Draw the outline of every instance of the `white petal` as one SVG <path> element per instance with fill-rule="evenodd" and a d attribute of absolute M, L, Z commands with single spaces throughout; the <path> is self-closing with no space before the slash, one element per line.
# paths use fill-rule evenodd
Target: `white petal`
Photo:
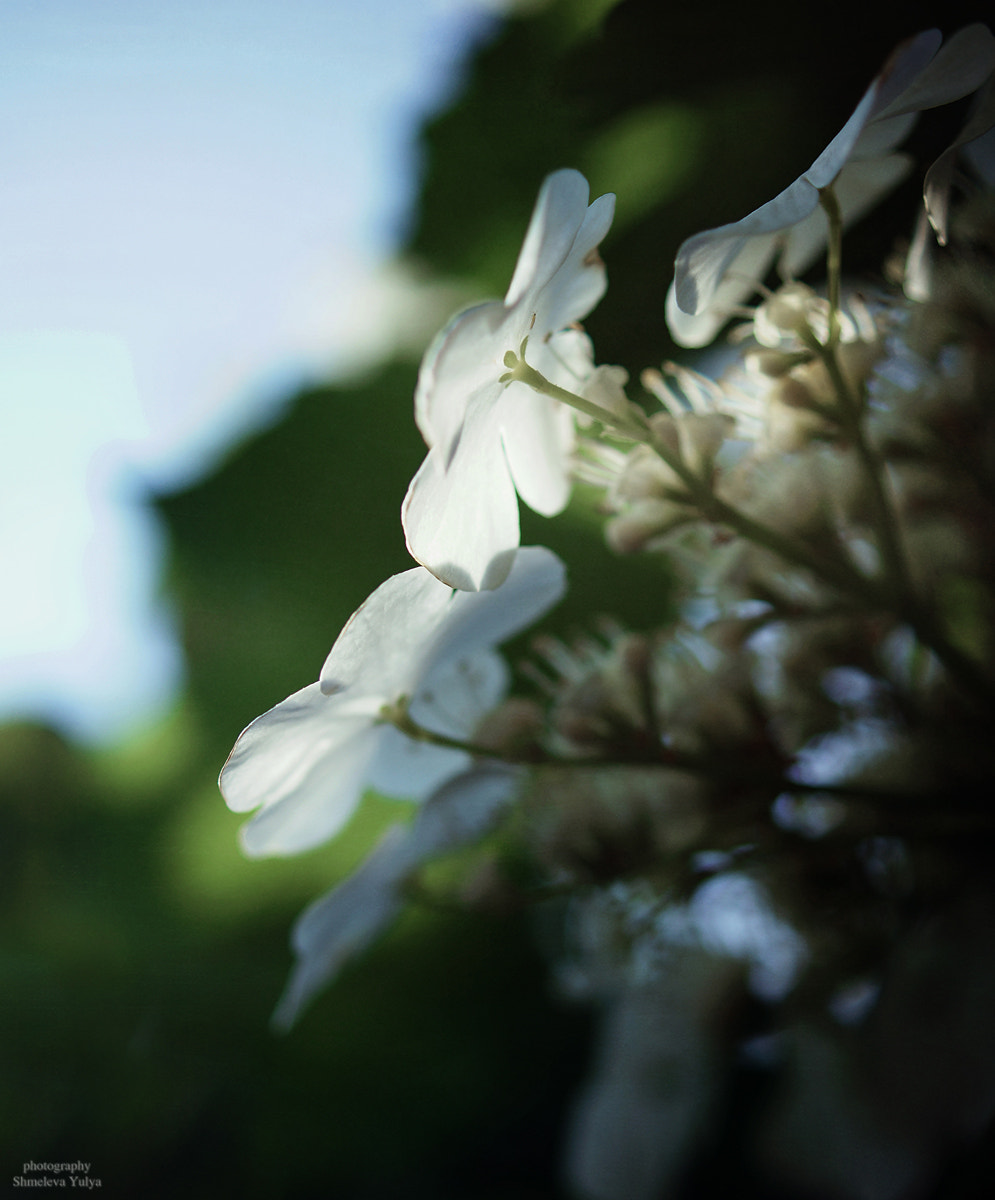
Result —
<path fill-rule="evenodd" d="M 576 326 L 559 331 L 544 340 L 530 341 L 526 357 L 551 381 L 569 390 L 579 392 L 594 369 L 594 354 L 592 340 Z"/>
<path fill-rule="evenodd" d="M 906 136 L 918 112 L 958 99 L 977 89 L 995 69 L 995 40 L 985 26 L 977 24 L 961 30 L 941 46 L 941 36 L 937 30 L 925 31 L 898 47 L 873 83 L 844 127 L 804 175 L 817 188 L 828 186 L 851 157 L 870 157 L 889 151 Z"/>
<path fill-rule="evenodd" d="M 421 802 L 448 778 L 465 769 L 470 761 L 469 756 L 459 751 L 413 740 L 391 726 L 383 726 L 381 730 L 375 756 L 370 761 L 367 776 L 368 786 L 385 796 Z M 421 713 L 412 714 L 419 723 L 425 724 Z M 436 732 L 449 733 L 448 730 L 435 729 Z"/>
<path fill-rule="evenodd" d="M 402 507 L 402 519 L 407 545 L 412 556 L 447 585 L 466 590 L 497 588 L 508 575 L 519 541 L 518 503 L 501 442 L 497 401 L 504 385 L 496 384 L 473 398 L 458 444 L 447 462 L 438 448 L 431 450 L 410 485 Z"/>
<path fill-rule="evenodd" d="M 505 306 L 511 308 L 528 293 L 535 293 L 547 284 L 568 257 L 588 210 L 589 187 L 584 177 L 577 170 L 565 169 L 551 174 L 543 181 L 505 300 Z"/>
<path fill-rule="evenodd" d="M 328 696 L 317 683 L 303 689 L 253 722 L 239 738 L 219 778 L 225 800 L 234 811 L 261 810 L 242 831 L 243 847 L 251 855 L 296 853 L 317 845 L 338 831 L 351 815 L 365 787 L 375 786 L 389 794 L 420 800 L 467 763 L 465 753 L 412 741 L 378 720 L 382 704 L 409 694 L 415 719 L 448 736 L 467 738 L 478 720 L 502 697 L 507 681 L 506 667 L 489 648 L 531 622 L 563 593 L 565 571 L 556 556 L 542 548 L 527 548 L 501 593 L 456 593 L 418 568 L 387 580 L 351 619 L 328 659 L 327 686 L 358 674 L 352 688 Z"/>
<path fill-rule="evenodd" d="M 843 127 L 803 175 L 817 190 L 829 185 L 839 173 L 851 155 L 855 146 L 874 113 L 877 94 L 877 80 L 865 93 L 856 109 Z"/>
<path fill-rule="evenodd" d="M 501 438 L 502 426 L 493 410 L 502 398 L 505 353 L 519 350 L 526 336 L 541 348 L 551 336 L 587 314 L 605 290 L 605 270 L 594 251 L 611 223 L 615 197 L 603 196 L 588 207 L 589 186 L 578 172 L 564 169 L 548 177 L 542 186 L 504 305 L 491 302 L 458 315 L 437 338 L 423 360 L 415 401 L 416 421 L 432 451 L 409 488 L 401 513 L 408 547 L 414 557 L 447 584 L 469 590 L 497 587 L 507 575 L 518 541 L 518 515 L 514 484 L 520 483 L 525 501 L 548 515 L 565 507 L 569 489 L 565 460 L 570 441 L 571 417 L 550 413 L 549 402 L 530 396 L 530 406 L 539 413 L 528 424 L 536 436 L 525 444 L 514 429 L 508 437 L 516 469 L 512 479 Z M 521 410 L 524 404 L 511 400 L 512 409 Z"/>
<path fill-rule="evenodd" d="M 854 145 L 850 157 L 851 161 L 874 158 L 888 153 L 904 139 L 915 124 L 918 114 L 910 113 L 871 122 L 864 130 Z"/>
<path fill-rule="evenodd" d="M 942 44 L 943 38 L 940 30 L 932 28 L 904 40 L 892 52 L 873 82 L 870 90 L 874 91 L 875 101 L 871 118 L 894 115 L 903 99 L 920 75 L 929 68 Z"/>
<path fill-rule="evenodd" d="M 443 784 L 419 811 L 411 828 L 407 850 L 414 867 L 440 854 L 476 842 L 490 831 L 506 810 L 516 791 L 521 778 L 521 770 L 502 763 L 481 763 Z"/>
<path fill-rule="evenodd" d="M 426 676 L 437 664 L 455 660 L 486 646 L 495 646 L 531 625 L 560 599 L 566 590 L 566 574 L 564 565 L 556 555 L 543 546 L 521 547 L 509 575 L 498 590 L 476 592 L 458 591 L 453 595 L 446 621 L 440 628 L 426 660 Z"/>
<path fill-rule="evenodd" d="M 834 185 L 845 228 L 857 221 L 886 194 L 910 173 L 914 161 L 910 155 L 903 153 L 896 153 L 870 160 L 856 160 L 848 163 Z"/>
<path fill-rule="evenodd" d="M 958 155 L 962 149 L 971 163 L 990 187 L 995 181 L 995 78 L 979 94 L 971 114 L 957 138 L 927 171 L 924 184 L 924 200 L 927 214 L 941 244 L 947 241 L 949 196 Z"/>
<path fill-rule="evenodd" d="M 518 772 L 501 764 L 483 764 L 455 778 L 434 794 L 421 810 L 410 830 L 399 825 L 389 829 L 373 852 L 353 875 L 308 907 L 295 924 L 292 942 L 298 960 L 273 1019 L 276 1028 L 289 1030 L 306 1004 L 332 980 L 347 960 L 366 948 L 399 913 L 402 906 L 401 886 L 412 872 L 438 854 L 476 841 L 489 831 L 505 810 L 517 786 Z"/>
<path fill-rule="evenodd" d="M 435 338 L 422 360 L 415 395 L 415 419 L 422 436 L 430 447 L 439 445 L 448 450 L 463 421 L 469 396 L 488 381 L 496 379 L 505 369 L 501 360 L 506 349 L 518 347 L 511 345 L 512 338 L 503 336 L 502 328 L 508 314 L 501 302 L 491 301 L 457 313 Z"/>
<path fill-rule="evenodd" d="M 748 246 L 748 239 L 779 232 L 802 220 L 817 208 L 819 201 L 817 190 L 803 178 L 799 178 L 777 196 L 741 220 L 694 236 L 683 243 L 677 253 L 675 283 L 677 305 L 687 314 L 696 315 L 712 305 L 719 284 L 733 268 L 743 275 L 756 259 L 763 259 L 766 246 Z M 741 300 L 756 288 L 738 289 Z"/>
<path fill-rule="evenodd" d="M 249 855 L 290 854 L 318 845 L 339 830 L 351 816 L 364 786 L 365 774 L 377 744 L 373 718 L 340 712 L 339 698 L 323 696 L 315 683 L 293 695 L 252 723 L 240 736 L 221 774 L 219 785 L 230 809 L 241 813 L 261 806 L 261 811 L 242 831 L 243 846 Z"/>
<path fill-rule="evenodd" d="M 325 719 L 326 703 L 315 683 L 291 696 L 255 720 L 241 733 L 220 774 L 219 784 L 228 807 L 235 812 L 249 812 L 268 800 L 278 799 L 309 771 L 328 743 L 330 728 Z M 288 755 L 284 755 L 281 731 L 285 730 L 292 734 L 305 729 L 309 731 L 302 739 L 303 745 Z M 294 778 L 288 782 L 288 766 L 293 768 Z"/>
<path fill-rule="evenodd" d="M 424 639 L 432 634 L 448 604 L 451 589 L 419 567 L 388 578 L 350 618 L 336 640 L 323 665 L 320 677 L 321 690 L 328 696 L 348 688 L 360 694 L 377 694 L 386 702 L 414 682 L 413 668 L 417 662 L 417 648 Z"/>
<path fill-rule="evenodd" d="M 672 337 L 680 345 L 697 348 L 709 344 L 738 308 L 755 293 L 770 267 L 781 239 L 779 232 L 766 235 L 744 239 L 738 242 L 739 250 L 728 262 L 724 276 L 713 290 L 708 304 L 696 315 L 684 312 L 677 302 L 676 281 L 669 288 L 666 305 L 666 320 Z"/>
<path fill-rule="evenodd" d="M 696 316 L 709 308 L 728 267 L 747 247 L 750 239 L 733 226 L 724 226 L 710 231 L 706 231 L 688 239 L 679 247 L 675 262 L 675 278 L 673 283 L 674 301 L 680 311 L 690 316 Z"/>
<path fill-rule="evenodd" d="M 904 292 L 912 301 L 923 302 L 929 298 L 932 288 L 932 253 L 935 243 L 925 209 L 920 212 L 913 238 L 906 258 L 903 285 Z"/>
<path fill-rule="evenodd" d="M 921 68 L 903 89 L 897 90 L 878 116 L 893 116 L 899 113 L 922 111 L 957 100 L 978 89 L 995 69 L 995 39 L 985 24 L 975 23 L 960 30 L 948 38 L 929 63 Z"/>
<path fill-rule="evenodd" d="M 670 281 L 665 304 L 665 318 L 671 337 L 678 345 L 696 348 L 705 346 L 712 341 L 725 322 L 724 318 L 706 308 L 700 313 L 696 315 L 686 313 L 678 306 L 675 281 Z"/>
<path fill-rule="evenodd" d="M 516 491 L 531 509 L 547 517 L 557 514 L 565 508 L 570 496 L 569 454 L 573 444 L 575 423 L 572 410 L 564 404 L 536 392 L 525 384 L 513 383 L 507 387 L 501 399 L 501 419 L 502 441 Z M 543 368 L 533 361 L 539 371 Z"/>
<path fill-rule="evenodd" d="M 346 961 L 367 947 L 381 930 L 395 918 L 402 905 L 399 886 L 408 870 L 409 858 L 405 847 L 406 829 L 398 824 L 389 830 L 373 852 L 353 875 L 309 906 L 295 924 L 292 940 L 297 960 L 283 996 L 273 1016 L 273 1025 L 284 1032 L 293 1025 L 303 1008 L 338 972 Z"/>
<path fill-rule="evenodd" d="M 905 93 L 917 77 L 929 64 L 943 39 L 938 30 L 928 30 L 903 43 L 895 50 L 868 89 L 844 126 L 804 175 L 817 188 L 824 188 L 837 176 L 853 153 L 866 128 L 874 121 L 885 116 L 893 116 L 904 110 L 898 107 L 892 112 L 889 107 Z M 896 143 L 888 142 L 887 149 Z"/>
<path fill-rule="evenodd" d="M 848 121 L 810 168 L 772 200 L 739 221 L 697 234 L 682 244 L 676 259 L 676 305 L 685 315 L 698 315 L 711 306 L 716 289 L 734 261 L 743 252 L 746 238 L 787 229 L 808 217 L 819 207 L 818 190 L 832 182 L 844 167 L 867 126 L 896 87 L 903 90 L 918 71 L 930 60 L 939 42 L 939 35 L 934 32 L 921 35 L 900 49 L 867 91 Z M 682 331 L 687 336 L 702 337 L 694 328 Z M 684 342 L 694 346 L 705 341 Z M 743 292 L 738 299 L 744 299 L 750 292 Z M 868 153 L 874 147 L 868 140 Z"/>
<path fill-rule="evenodd" d="M 503 699 L 508 687 L 510 673 L 504 659 L 490 647 L 467 651 L 459 656 L 433 661 L 410 702 L 410 715 L 419 725 L 436 733 L 466 741 L 472 739 L 472 734 L 483 718 Z"/>
<path fill-rule="evenodd" d="M 813 215 L 818 207 L 818 192 L 836 180 L 857 158 L 878 160 L 879 155 L 892 149 L 907 133 L 917 111 L 962 97 L 981 85 L 995 67 L 995 40 L 985 26 L 973 25 L 953 36 L 944 47 L 938 30 L 925 31 L 899 46 L 865 94 L 847 122 L 809 169 L 771 201 L 740 221 L 698 234 L 684 242 L 677 254 L 674 290 L 668 298 L 668 322 L 674 339 L 687 346 L 704 345 L 720 326 L 712 309 L 717 303 L 717 293 L 733 263 L 743 254 L 749 237 L 786 230 L 809 219 L 809 226 L 793 236 L 794 247 L 782 266 L 789 272 L 812 260 L 822 244 Z M 855 219 L 886 189 L 899 177 L 897 156 L 891 156 L 871 182 L 868 176 L 850 206 L 849 219 Z M 736 289 L 736 299 L 744 299 L 749 292 Z M 685 320 L 705 315 L 706 321 Z M 731 297 L 722 297 L 727 306 Z"/>
<path fill-rule="evenodd" d="M 585 318 L 603 296 L 607 286 L 606 271 L 596 250 L 609 230 L 614 214 L 615 196 L 607 193 L 595 200 L 587 211 L 567 258 L 535 300 L 536 327 L 542 334 L 555 333 Z M 523 300 L 519 308 L 527 308 L 527 301 Z"/>

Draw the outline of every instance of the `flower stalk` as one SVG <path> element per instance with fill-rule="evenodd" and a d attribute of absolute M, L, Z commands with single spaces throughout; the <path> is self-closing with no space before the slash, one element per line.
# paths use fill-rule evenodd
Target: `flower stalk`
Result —
<path fill-rule="evenodd" d="M 613 434 L 624 439 L 645 442 L 649 441 L 650 435 L 645 419 L 634 407 L 628 415 L 619 415 L 578 394 L 552 382 L 528 363 L 525 356 L 529 338 L 522 341 L 517 354 L 511 350 L 504 355 L 503 364 L 509 369 L 498 378 L 500 383 L 522 382 L 537 392 L 566 405 L 611 430 Z"/>

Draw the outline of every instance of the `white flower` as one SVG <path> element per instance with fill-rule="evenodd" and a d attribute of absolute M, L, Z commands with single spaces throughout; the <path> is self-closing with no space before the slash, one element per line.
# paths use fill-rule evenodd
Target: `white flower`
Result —
<path fill-rule="evenodd" d="M 443 782 L 469 766 L 466 752 L 411 740 L 381 718 L 384 708 L 407 699 L 410 718 L 433 733 L 466 741 L 478 720 L 503 697 L 508 671 L 493 647 L 533 622 L 563 595 L 566 571 L 557 556 L 543 547 L 526 547 L 518 554 L 510 577 L 498 593 L 454 593 L 421 567 L 391 577 L 370 596 L 344 627 L 321 670 L 320 682 L 302 689 L 254 721 L 242 732 L 218 780 L 227 805 L 236 813 L 261 809 L 242 830 L 243 847 L 249 855 L 292 854 L 312 848 L 335 834 L 349 818 L 366 787 L 389 794 L 421 801 Z"/>
<path fill-rule="evenodd" d="M 481 763 L 447 782 L 421 806 L 411 826 L 393 825 L 361 866 L 348 878 L 309 906 L 295 923 L 292 939 L 297 961 L 273 1019 L 277 1028 L 288 1030 L 310 999 L 330 982 L 348 959 L 363 951 L 399 914 L 404 904 L 403 886 L 410 876 L 432 858 L 480 839 L 500 818 L 514 794 L 518 780 L 518 770 L 501 763 Z"/>
<path fill-rule="evenodd" d="M 819 192 L 832 183 L 845 225 L 857 220 L 909 171 L 909 156 L 892 152 L 910 130 L 919 112 L 951 102 L 976 91 L 995 70 L 995 40 L 985 25 L 975 24 L 958 31 L 940 50 L 941 36 L 937 30 L 924 31 L 897 49 L 867 91 L 845 125 L 809 169 L 779 195 L 739 221 L 694 235 L 683 243 L 676 257 L 676 274 L 667 299 L 667 318 L 672 336 L 683 346 L 701 346 L 709 343 L 734 310 L 758 288 L 776 256 L 782 273 L 794 277 L 811 265 L 826 242 L 826 219 L 819 209 Z"/>
<path fill-rule="evenodd" d="M 605 194 L 588 207 L 589 186 L 578 172 L 564 169 L 549 176 L 543 183 L 505 300 L 485 303 L 457 315 L 436 339 L 423 360 L 415 398 L 416 421 L 430 449 L 405 498 L 401 519 L 412 556 L 447 584 L 465 590 L 496 588 L 507 575 L 519 543 L 517 492 L 529 507 L 548 517 L 564 509 L 569 496 L 569 458 L 574 436 L 573 411 L 521 382 L 501 383 L 506 352 L 517 352 L 528 337 L 528 362 L 552 382 L 576 392 L 594 368 L 589 340 L 571 325 L 588 314 L 606 290 L 605 270 L 595 250 L 610 227 L 615 197 Z"/>

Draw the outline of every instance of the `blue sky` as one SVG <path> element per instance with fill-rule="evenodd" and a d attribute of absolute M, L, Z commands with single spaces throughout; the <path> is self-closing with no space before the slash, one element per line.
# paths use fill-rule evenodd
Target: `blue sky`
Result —
<path fill-rule="evenodd" d="M 157 531 L 138 501 L 147 485 L 170 488 L 195 479 L 233 438 L 266 417 L 294 381 L 345 371 L 372 351 L 377 331 L 356 324 L 357 311 L 375 321 L 384 293 L 383 268 L 403 228 L 415 181 L 413 136 L 423 115 L 443 104 L 469 48 L 486 35 L 497 4 L 489 0 L 173 0 L 6 0 L 0 9 L 0 396 L 5 428 L 0 444 L 0 557 L 7 583 L 0 591 L 0 717 L 41 716 L 83 739 L 118 738 L 165 711 L 181 682 L 182 666 L 168 616 L 155 599 L 161 557 Z"/>

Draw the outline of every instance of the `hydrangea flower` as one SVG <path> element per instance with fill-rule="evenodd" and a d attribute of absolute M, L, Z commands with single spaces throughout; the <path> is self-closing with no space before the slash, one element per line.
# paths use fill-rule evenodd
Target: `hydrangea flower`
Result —
<path fill-rule="evenodd" d="M 312 848 L 335 834 L 350 817 L 366 787 L 389 795 L 422 800 L 447 779 L 468 768 L 471 759 L 465 751 L 412 740 L 383 718 L 384 709 L 404 703 L 412 720 L 430 732 L 465 742 L 478 720 L 501 700 L 507 685 L 507 668 L 493 647 L 532 623 L 564 594 L 566 570 L 555 554 L 540 546 L 520 550 L 508 579 L 499 592 L 455 593 L 420 566 L 392 577 L 379 587 L 349 620 L 328 655 L 318 683 L 305 687 L 255 720 L 242 732 L 222 771 L 218 784 L 229 807 L 237 812 L 260 810 L 242 830 L 243 847 L 249 855 L 292 854 Z"/>
<path fill-rule="evenodd" d="M 892 152 L 909 132 L 919 112 L 962 98 L 977 90 L 995 70 L 995 40 L 985 25 L 975 24 L 960 30 L 941 47 L 942 35 L 936 30 L 926 31 L 898 47 L 866 92 L 848 121 L 815 162 L 783 192 L 741 220 L 694 235 L 682 244 L 676 256 L 676 273 L 667 298 L 667 321 L 672 335 L 681 345 L 697 347 L 709 343 L 734 310 L 758 288 L 776 256 L 783 274 L 794 277 L 811 265 L 826 242 L 826 218 L 819 210 L 819 192 L 832 183 L 845 225 L 857 220 L 906 174 L 910 166 L 909 156 Z"/>
<path fill-rule="evenodd" d="M 614 196 L 605 194 L 588 206 L 589 186 L 575 170 L 561 170 L 547 177 L 541 188 L 507 295 L 458 314 L 438 336 L 423 360 L 415 398 L 415 416 L 430 451 L 408 489 L 401 514 L 408 547 L 414 557 L 449 586 L 469 590 L 497 588 L 507 576 L 519 543 L 518 496 L 533 510 L 548 516 L 563 510 L 570 494 L 568 462 L 575 432 L 572 410 L 520 382 L 503 383 L 506 352 L 517 352 L 528 337 L 528 362 L 552 382 L 575 392 L 594 369 L 589 339 L 571 326 L 587 315 L 605 292 L 607 278 L 596 250 L 613 220 Z"/>
<path fill-rule="evenodd" d="M 311 904 L 298 919 L 291 938 L 297 961 L 272 1021 L 278 1029 L 288 1030 L 308 1002 L 333 979 L 346 961 L 368 947 L 382 930 L 399 915 L 404 903 L 403 886 L 413 873 L 434 857 L 481 839 L 501 817 L 515 793 L 520 772 L 500 762 L 480 763 L 444 783 L 419 809 L 410 827 L 397 824 L 390 828 L 360 867 L 348 878 Z"/>

